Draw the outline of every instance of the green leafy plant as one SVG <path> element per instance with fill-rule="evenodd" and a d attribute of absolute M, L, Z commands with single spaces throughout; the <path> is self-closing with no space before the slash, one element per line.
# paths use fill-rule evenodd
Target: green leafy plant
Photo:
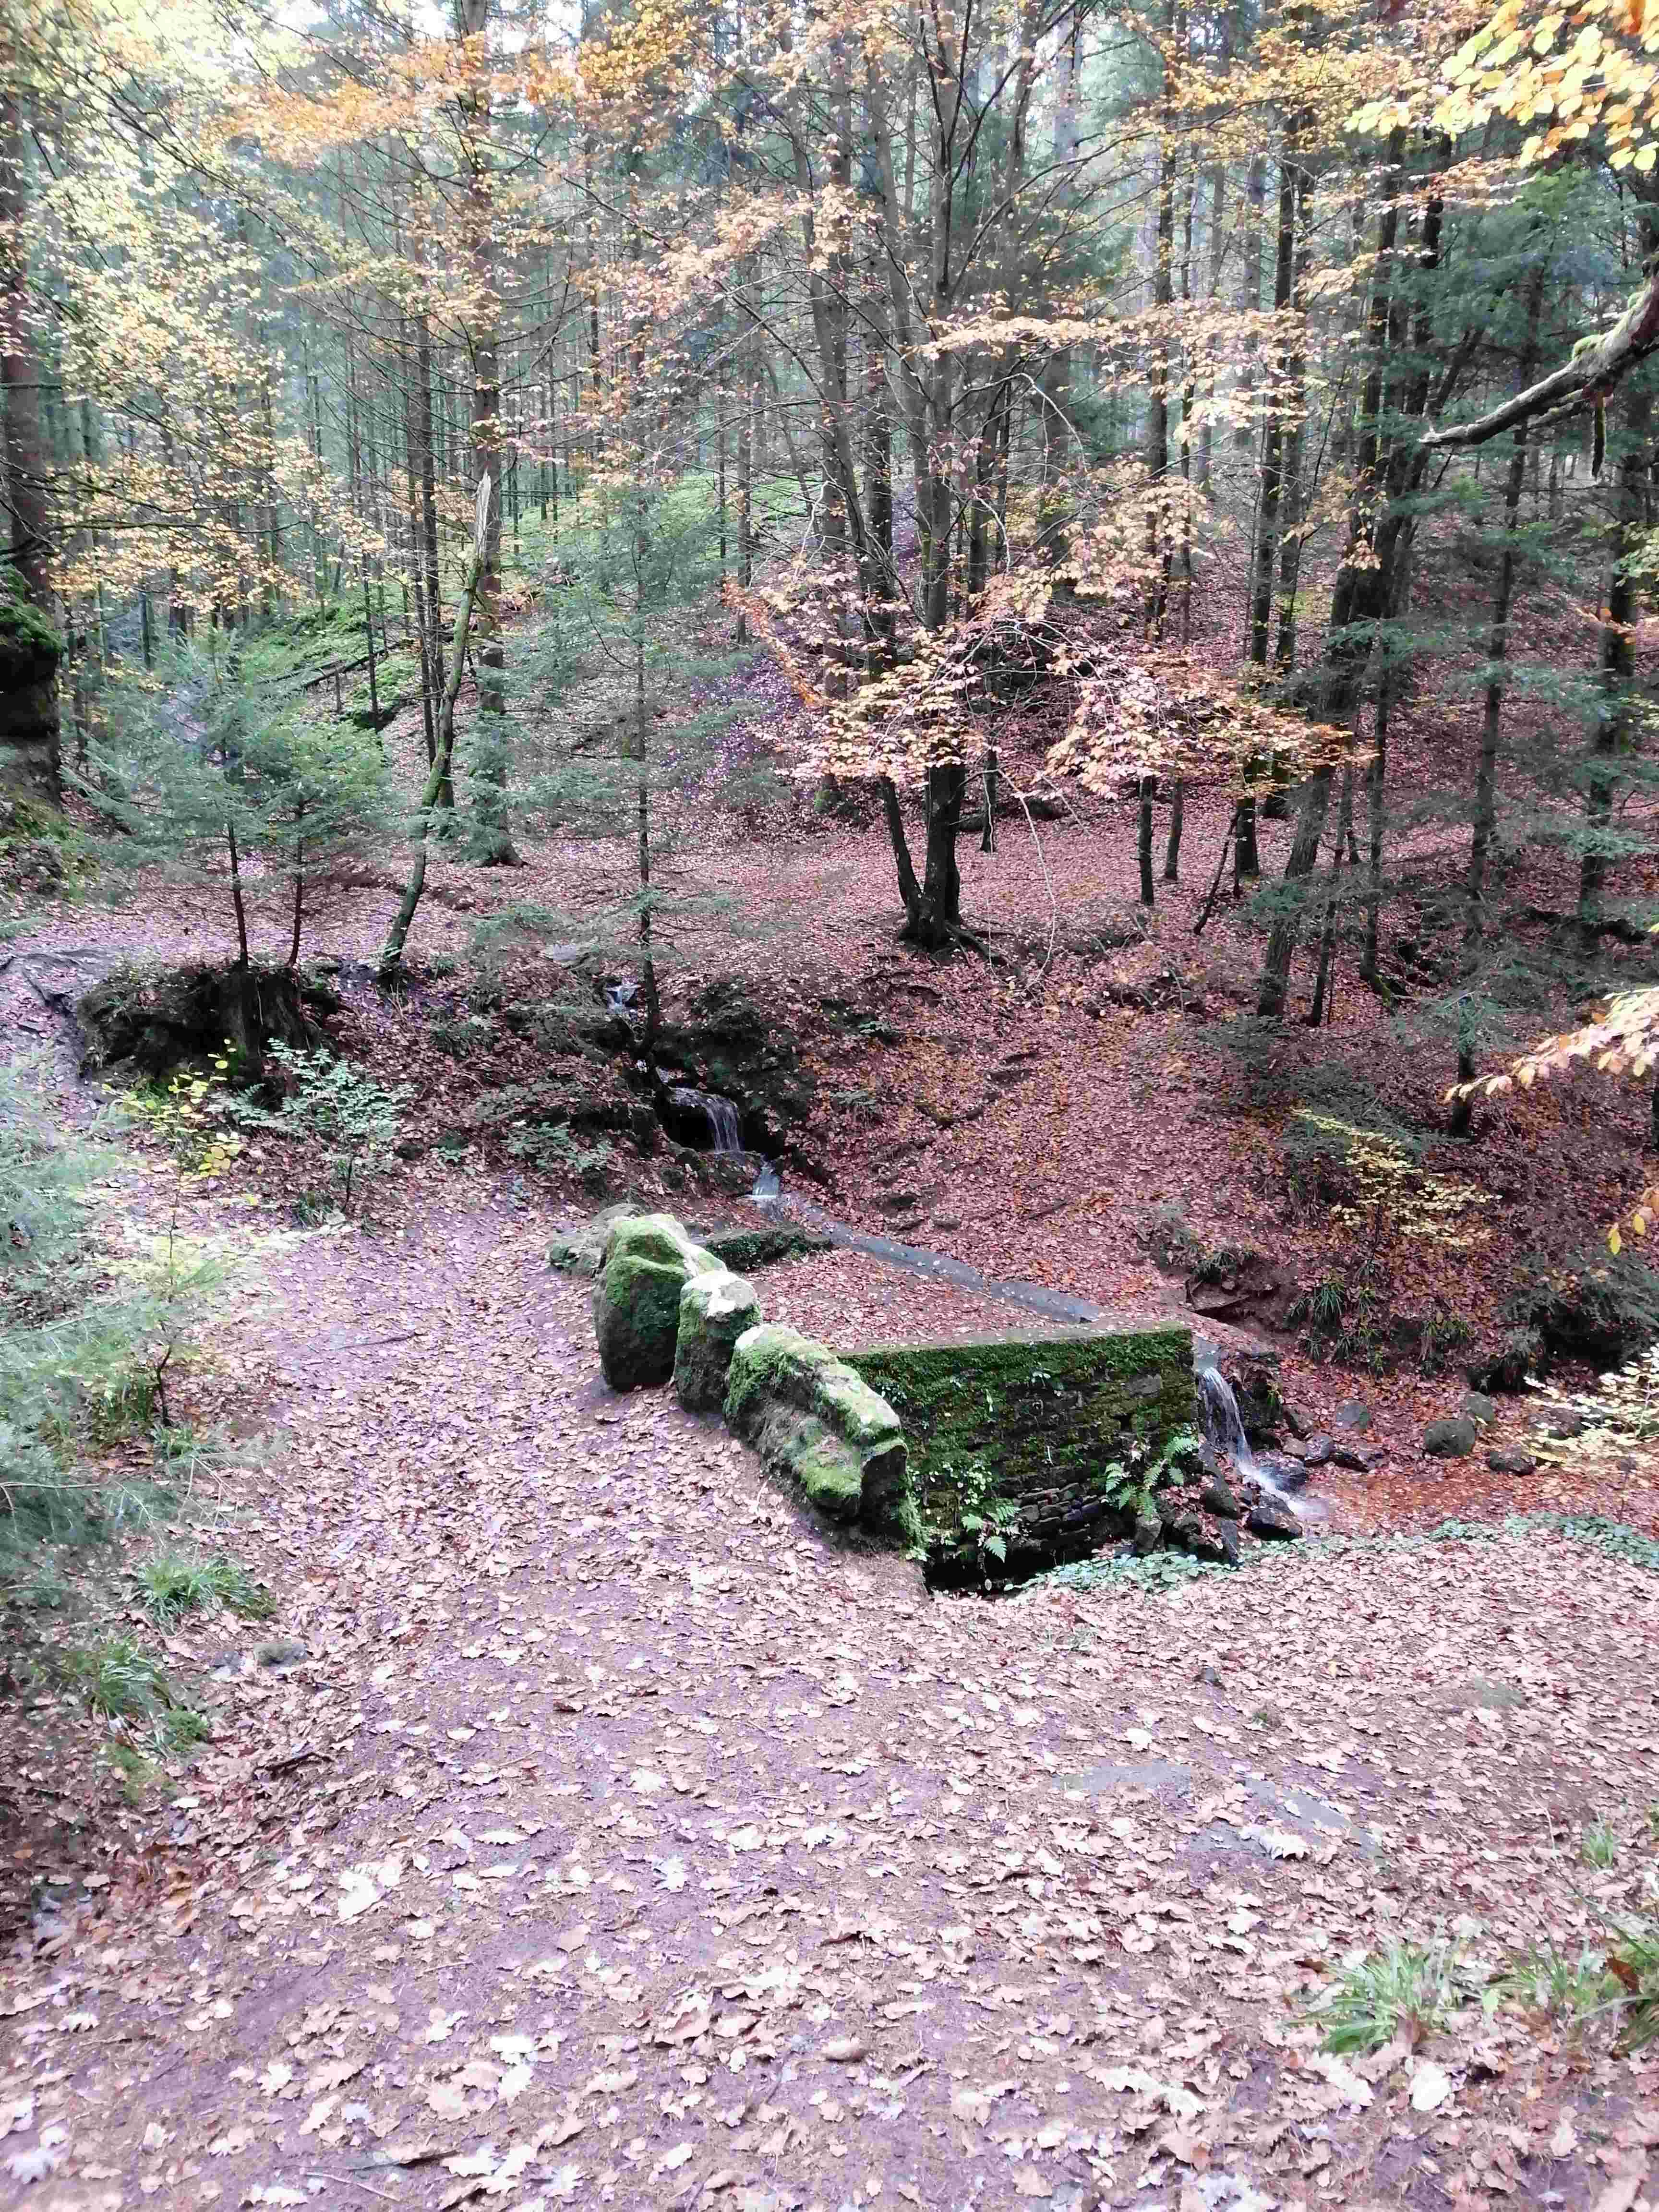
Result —
<path fill-rule="evenodd" d="M 1580 1855 L 1586 1864 L 1599 1870 L 1608 1870 L 1617 1863 L 1621 1846 L 1621 1840 L 1616 1830 L 1605 1820 L 1598 1820 L 1586 1826 L 1580 1838 Z"/>
<path fill-rule="evenodd" d="M 1322 2027 L 1323 2048 L 1338 2055 L 1378 2050 L 1401 2036 L 1413 2046 L 1437 2031 L 1474 1991 L 1460 1974 L 1456 1953 L 1444 1942 L 1421 1947 L 1395 1942 L 1346 1966 L 1329 1990 L 1310 2008 L 1310 2016 Z"/>
<path fill-rule="evenodd" d="M 324 1050 L 307 1052 L 274 1042 L 270 1053 L 289 1087 L 276 1115 L 258 1114 L 258 1119 L 283 1133 L 318 1142 L 326 1152 L 342 1211 L 348 1214 L 370 1178 L 389 1169 L 401 1130 L 401 1109 L 412 1094 L 408 1085 L 390 1089 L 346 1060 Z"/>
<path fill-rule="evenodd" d="M 141 1602 L 152 1619 L 167 1626 L 194 1611 L 211 1614 L 225 1608 L 245 1619 L 263 1619 L 275 1609 L 270 1591 L 252 1579 L 240 1564 L 221 1554 L 201 1559 L 166 1553 L 143 1564 L 136 1572 Z"/>
<path fill-rule="evenodd" d="M 1620 2017 L 1620 2042 L 1626 2051 L 1642 2050 L 1659 2039 L 1659 1914 L 1650 1912 L 1613 1917 L 1609 1923 L 1617 1942 L 1607 1957 L 1608 1972 L 1620 1992 L 1613 2002 Z"/>
<path fill-rule="evenodd" d="M 178 1756 L 209 1737 L 210 1727 L 203 1715 L 178 1698 L 172 1683 L 161 1664 L 127 1638 L 115 1636 L 88 1647 L 70 1646 L 58 1653 L 57 1664 L 63 1680 L 80 1696 L 90 1711 L 123 1734 L 122 1740 L 131 1745 L 140 1729 L 155 1750 L 164 1756 Z"/>
<path fill-rule="evenodd" d="M 1533 1944 L 1496 1978 L 1492 1988 L 1499 2002 L 1511 2003 L 1525 2013 L 1547 2021 L 1583 2022 L 1616 2000 L 1619 1984 L 1608 1972 L 1604 1954 L 1584 1947 L 1575 1954 L 1548 1944 Z"/>

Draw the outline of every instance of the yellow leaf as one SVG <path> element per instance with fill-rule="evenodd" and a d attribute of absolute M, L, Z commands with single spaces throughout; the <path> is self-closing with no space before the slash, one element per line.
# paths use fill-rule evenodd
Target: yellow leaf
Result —
<path fill-rule="evenodd" d="M 1615 1224 L 1608 1231 L 1607 1243 L 1609 1250 L 1615 1257 L 1622 1249 L 1622 1242 L 1618 1227 Z"/>

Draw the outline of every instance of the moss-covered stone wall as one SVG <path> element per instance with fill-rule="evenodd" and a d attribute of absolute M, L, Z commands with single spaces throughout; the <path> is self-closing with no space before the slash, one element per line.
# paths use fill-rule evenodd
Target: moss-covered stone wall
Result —
<path fill-rule="evenodd" d="M 1197 1424 L 1190 1330 L 1171 1325 L 1136 1330 L 852 1349 L 841 1357 L 896 1411 L 906 1435 L 913 1491 L 928 1536 L 930 1569 L 941 1580 L 1012 1579 L 1090 1553 L 1133 1526 L 1135 1492 L 1165 1447 Z"/>

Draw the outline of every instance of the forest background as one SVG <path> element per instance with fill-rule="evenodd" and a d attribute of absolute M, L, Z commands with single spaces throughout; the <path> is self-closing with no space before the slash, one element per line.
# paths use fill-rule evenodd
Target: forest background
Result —
<path fill-rule="evenodd" d="M 19 10 L 8 26 L 0 112 L 11 752 L 134 860 L 222 889 L 238 963 L 300 954 L 315 908 L 413 833 L 377 965 L 395 981 L 433 853 L 502 870 L 484 936 L 532 951 L 597 928 L 592 901 L 526 896 L 511 866 L 547 840 L 611 839 L 629 865 L 605 918 L 659 1020 L 659 965 L 708 941 L 667 859 L 689 834 L 784 848 L 826 817 L 878 823 L 903 935 L 925 951 L 995 952 L 996 929 L 963 908 L 963 853 L 1026 833 L 1047 947 L 1015 992 L 1066 991 L 1062 923 L 1091 902 L 1066 852 L 1133 849 L 1132 928 L 1148 931 L 1192 819 L 1206 836 L 1196 924 L 1231 945 L 1236 1053 L 1260 1079 L 1285 1016 L 1328 1025 L 1339 1000 L 1414 1074 L 1416 1126 L 1466 1139 L 1477 1115 L 1441 1094 L 1645 974 L 1653 878 L 1644 615 L 1651 572 L 1650 68 L 1640 14 L 1084 6 L 842 11 L 520 9 L 137 11 L 78 3 Z M 1596 1156 L 1583 1206 L 1644 1224 L 1639 1126 Z M 1307 1093 L 1297 1139 L 1364 1182 L 1364 1118 Z M 1621 1065 L 1647 1067 L 1641 1019 Z"/>

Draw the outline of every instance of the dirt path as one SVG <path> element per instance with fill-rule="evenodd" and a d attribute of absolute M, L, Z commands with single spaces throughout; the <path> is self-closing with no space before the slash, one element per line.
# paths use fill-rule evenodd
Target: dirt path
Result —
<path fill-rule="evenodd" d="M 1374 2080 L 1321 2055 L 1297 2008 L 1351 1948 L 1457 1934 L 1477 1962 L 1534 1939 L 1582 1936 L 1597 1899 L 1630 1895 L 1659 1778 L 1656 1582 L 1558 1537 L 1313 1550 L 1275 1571 L 1128 1601 L 1043 1591 L 1007 1605 L 929 1600 L 905 1562 L 842 1547 L 763 1482 L 744 1451 L 659 1393 L 617 1401 L 599 1382 L 582 1291 L 544 1267 L 548 1224 L 527 1211 L 428 1209 L 394 1239 L 323 1234 L 271 1248 L 224 1345 L 287 1437 L 235 1540 L 279 1593 L 273 1625 L 179 1632 L 171 1663 L 204 1670 L 220 1735 L 188 1788 L 37 1933 L 0 1999 L 0 2190 L 38 2207 L 445 2204 L 793 2207 L 1128 2204 L 1200 2212 L 1313 2203 L 1591 2203 L 1659 2142 L 1656 2070 L 1478 2012 Z M 1577 1835 L 1600 1813 L 1627 1838 L 1612 1872 L 1580 1863 Z"/>

